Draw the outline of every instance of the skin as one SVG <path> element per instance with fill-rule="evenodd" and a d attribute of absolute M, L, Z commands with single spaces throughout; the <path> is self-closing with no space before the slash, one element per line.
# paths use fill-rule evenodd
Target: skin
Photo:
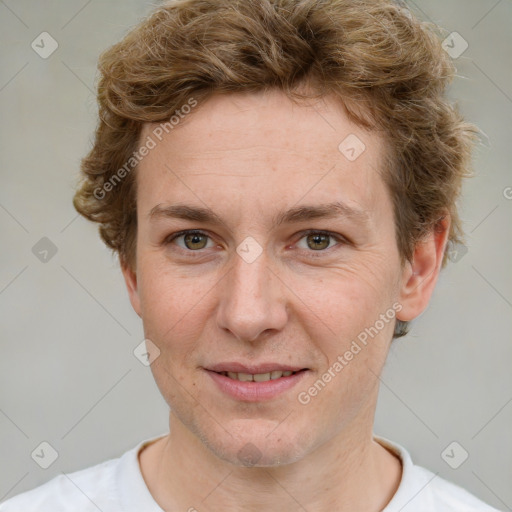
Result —
<path fill-rule="evenodd" d="M 135 269 L 121 265 L 133 308 L 143 320 L 145 335 L 161 352 L 150 366 L 157 384 L 170 409 L 170 432 L 140 453 L 141 471 L 151 493 L 163 510 L 238 511 L 381 511 L 396 492 L 401 478 L 401 461 L 372 439 L 379 379 L 391 342 L 394 325 L 391 321 L 305 406 L 296 399 L 299 392 L 308 390 L 349 348 L 353 340 L 397 302 L 402 307 L 396 317 L 407 322 L 424 312 L 436 283 L 447 238 L 449 219 L 416 246 L 412 261 L 402 265 L 396 243 L 392 203 L 379 171 L 386 144 L 380 133 L 365 131 L 349 121 L 342 107 L 331 97 L 306 104 L 293 104 L 281 91 L 216 95 L 199 106 L 152 149 L 137 168 L 137 205 L 138 225 Z M 252 403 L 235 400 L 220 391 L 204 368 L 225 361 L 255 362 L 274 361 L 310 369 L 296 386 L 269 401 Z M 273 225 L 273 215 L 297 205 L 316 205 L 338 201 L 366 213 L 366 220 L 339 217 Z M 157 205 L 178 203 L 211 208 L 223 221 L 219 224 L 161 217 L 150 221 L 149 212 Z M 355 161 L 349 161 L 337 148 L 350 133 L 358 136 L 367 148 Z M 235 250 L 250 235 L 263 249 L 258 258 L 249 264 Z M 169 241 L 170 235 L 186 229 L 199 229 L 207 236 L 187 242 L 184 237 Z M 255 465 L 244 465 L 237 453 L 254 444 L 258 456 Z M 332 231 L 334 237 L 318 240 L 304 230 Z M 156 127 L 145 125 L 141 141 Z"/>

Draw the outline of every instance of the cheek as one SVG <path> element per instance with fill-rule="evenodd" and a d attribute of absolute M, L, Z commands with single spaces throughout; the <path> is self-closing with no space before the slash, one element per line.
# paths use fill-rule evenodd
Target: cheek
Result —
<path fill-rule="evenodd" d="M 191 371 L 196 362 L 194 357 L 204 324 L 204 319 L 208 314 L 205 309 L 207 302 L 207 294 L 213 285 L 208 283 L 208 279 L 180 277 L 176 271 L 171 272 L 155 262 L 155 265 L 147 265 L 141 275 L 142 279 L 139 283 L 139 291 L 141 295 L 144 336 L 155 344 L 161 352 L 151 365 L 152 374 L 160 391 L 170 408 L 180 412 L 183 417 L 193 415 L 197 400 L 193 398 L 198 392 L 199 384 L 196 373 Z"/>
<path fill-rule="evenodd" d="M 394 326 L 393 295 L 386 286 L 388 277 L 391 282 L 393 276 L 382 271 L 374 272 L 368 267 L 337 272 L 314 283 L 302 281 L 302 288 L 298 295 L 309 293 L 311 299 L 307 305 L 302 305 L 302 311 L 299 316 L 310 319 L 302 325 L 308 332 L 309 338 L 315 344 L 321 363 L 318 367 L 315 381 L 310 383 L 312 387 L 299 390 L 309 395 L 311 409 L 328 423 L 339 425 L 349 422 L 375 399 L 375 392 L 382 366 L 385 362 Z M 381 315 L 387 314 L 386 320 L 381 320 Z M 319 328 L 320 323 L 329 329 Z M 332 403 L 332 407 L 325 406 Z"/>
<path fill-rule="evenodd" d="M 301 308 L 299 315 L 304 321 L 302 325 L 315 345 L 320 361 L 317 376 L 325 385 L 318 382 L 318 397 L 313 399 L 320 414 L 326 414 L 336 421 L 347 421 L 355 415 L 363 404 L 372 399 L 379 375 L 386 358 L 394 327 L 394 286 L 395 275 L 392 268 L 379 258 L 373 258 L 371 262 L 334 269 L 318 280 L 302 279 L 296 281 L 298 296 L 311 298 Z M 324 403 L 336 403 L 338 407 L 329 408 L 327 413 L 321 411 Z M 382 314 L 388 315 L 381 321 Z"/>
<path fill-rule="evenodd" d="M 217 281 L 210 277 L 192 277 L 182 275 L 174 269 L 170 269 L 156 261 L 152 265 L 148 259 L 145 266 L 141 266 L 141 277 L 139 281 L 139 293 L 141 297 L 141 305 L 145 336 L 156 343 L 165 359 L 169 359 L 169 363 L 172 367 L 174 362 L 178 367 L 177 360 L 182 361 L 192 351 L 200 336 L 204 323 L 209 294 L 214 293 L 212 289 Z"/>
<path fill-rule="evenodd" d="M 393 304 L 396 293 L 396 276 L 391 267 L 381 258 L 374 257 L 365 262 L 361 261 L 355 264 L 340 266 L 327 269 L 321 273 L 316 272 L 312 275 L 288 276 L 290 286 L 301 300 L 295 303 L 301 310 L 300 317 L 311 319 L 307 322 L 312 326 L 321 324 L 326 335 L 324 336 L 329 352 L 336 351 L 342 348 L 366 328 L 374 324 Z M 311 332 L 311 339 L 315 340 L 318 336 Z"/>

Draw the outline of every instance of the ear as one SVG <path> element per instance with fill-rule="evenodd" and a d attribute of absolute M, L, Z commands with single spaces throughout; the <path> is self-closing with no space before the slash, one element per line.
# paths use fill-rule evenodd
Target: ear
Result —
<path fill-rule="evenodd" d="M 140 299 L 138 291 L 136 270 L 131 268 L 129 264 L 123 261 L 121 264 L 121 268 L 127 288 L 131 304 L 134 310 L 138 316 L 142 318 L 141 314 L 141 310 Z"/>
<path fill-rule="evenodd" d="M 400 301 L 402 308 L 396 318 L 403 321 L 410 321 L 417 317 L 426 309 L 436 284 L 442 264 L 443 258 L 447 243 L 450 229 L 450 219 L 447 213 L 436 225 L 426 238 L 417 243 L 413 256 L 412 261 L 405 263 L 400 289 Z"/>

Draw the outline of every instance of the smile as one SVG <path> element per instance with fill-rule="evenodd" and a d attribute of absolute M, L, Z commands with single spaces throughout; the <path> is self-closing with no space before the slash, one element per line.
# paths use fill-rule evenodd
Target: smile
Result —
<path fill-rule="evenodd" d="M 205 370 L 206 374 L 212 379 L 216 386 L 216 389 L 221 392 L 223 396 L 227 396 L 238 401 L 251 402 L 258 402 L 271 400 L 295 387 L 309 372 L 308 368 L 296 371 L 286 370 L 274 370 L 270 372 L 262 373 L 251 373 L 224 371 L 218 372 L 210 370 Z"/>
<path fill-rule="evenodd" d="M 230 378 L 231 379 L 240 381 L 245 382 L 263 382 L 278 379 L 282 377 L 288 377 L 293 374 L 298 372 L 286 371 L 281 371 L 277 370 L 269 373 L 252 374 L 244 373 L 226 372 L 228 371 L 220 372 L 220 374 Z"/>

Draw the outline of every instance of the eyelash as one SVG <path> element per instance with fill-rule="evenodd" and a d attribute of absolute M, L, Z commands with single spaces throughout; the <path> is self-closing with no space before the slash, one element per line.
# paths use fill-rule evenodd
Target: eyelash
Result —
<path fill-rule="evenodd" d="M 328 231 L 318 230 L 307 230 L 300 233 L 299 241 L 311 234 L 324 235 L 333 238 L 338 242 L 338 245 L 345 245 L 349 244 L 349 241 L 340 235 Z M 164 240 L 164 245 L 168 245 L 177 238 L 190 234 L 197 234 L 208 237 L 211 241 L 211 237 L 205 232 L 198 230 L 185 230 L 178 232 L 171 235 Z M 310 250 L 305 252 L 309 252 L 311 257 L 321 257 L 330 249 L 337 246 L 333 246 L 325 249 L 316 251 Z M 201 252 L 202 250 L 195 251 L 179 247 L 179 249 L 190 254 L 200 253 L 192 257 L 198 257 L 202 256 Z"/>

